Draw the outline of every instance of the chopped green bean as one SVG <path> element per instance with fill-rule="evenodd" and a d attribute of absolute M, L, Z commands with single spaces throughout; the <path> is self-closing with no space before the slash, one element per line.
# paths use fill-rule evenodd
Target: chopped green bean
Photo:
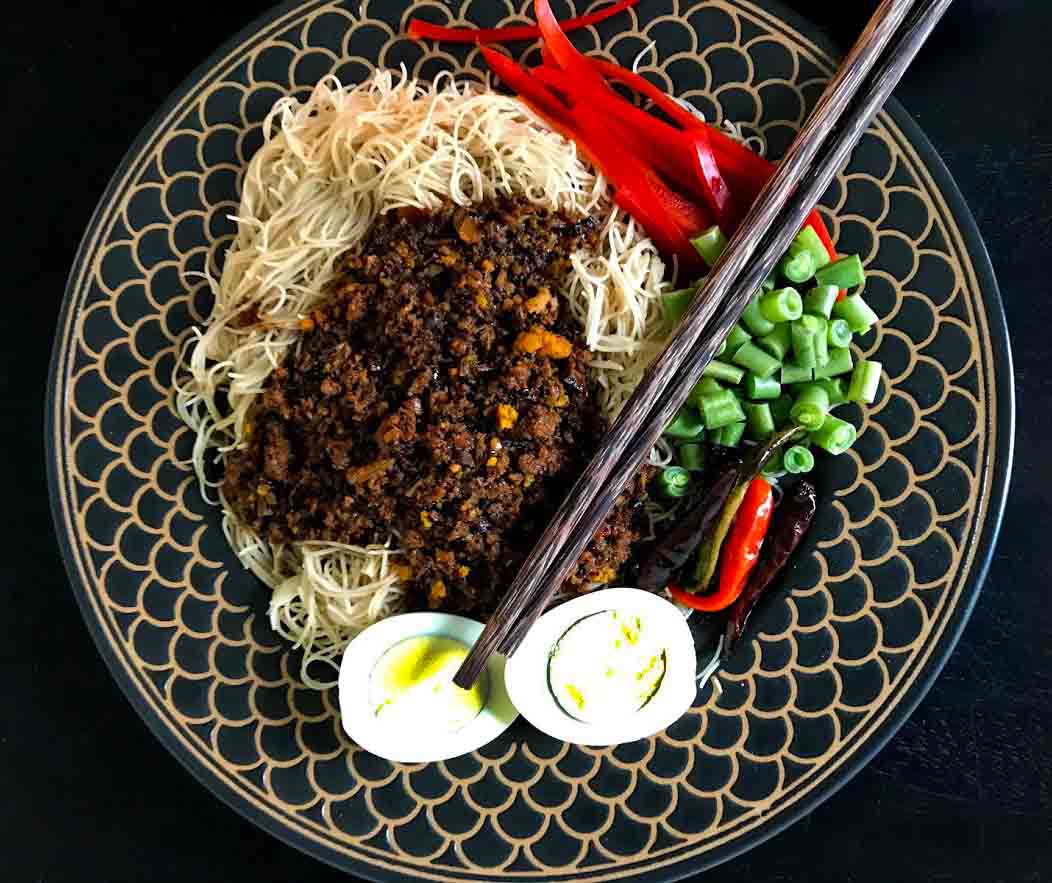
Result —
<path fill-rule="evenodd" d="M 666 468 L 659 474 L 657 483 L 659 490 L 664 497 L 673 499 L 682 497 L 687 493 L 691 480 L 688 470 L 677 466 L 671 466 Z"/>
<path fill-rule="evenodd" d="M 718 358 L 723 355 L 726 350 L 726 339 L 725 341 L 721 342 L 714 354 L 714 358 Z"/>
<path fill-rule="evenodd" d="M 700 415 L 690 407 L 682 407 L 665 431 L 664 435 L 683 440 L 693 440 L 703 435 L 705 425 Z"/>
<path fill-rule="evenodd" d="M 773 357 L 781 361 L 788 355 L 791 345 L 791 338 L 790 327 L 788 323 L 778 323 L 772 332 L 758 339 L 756 343 Z"/>
<path fill-rule="evenodd" d="M 773 270 L 763 281 L 761 284 L 761 291 L 765 292 L 773 290 L 777 283 L 776 274 Z"/>
<path fill-rule="evenodd" d="M 837 318 L 830 320 L 827 335 L 828 344 L 832 347 L 837 348 L 843 348 L 848 347 L 852 339 L 852 333 L 848 324 L 844 319 Z"/>
<path fill-rule="evenodd" d="M 714 266 L 728 244 L 727 239 L 719 227 L 714 225 L 695 238 L 691 242 L 695 249 L 709 267 Z"/>
<path fill-rule="evenodd" d="M 747 399 L 764 400 L 776 399 L 781 393 L 781 385 L 775 377 L 761 378 L 749 372 L 745 377 L 744 388 Z"/>
<path fill-rule="evenodd" d="M 808 430 L 817 430 L 826 418 L 830 406 L 828 396 L 825 390 L 813 383 L 802 387 L 796 397 L 790 413 L 791 419 Z"/>
<path fill-rule="evenodd" d="M 882 373 L 882 363 L 875 361 L 861 360 L 854 367 L 847 395 L 848 400 L 855 402 L 871 404 L 875 401 Z"/>
<path fill-rule="evenodd" d="M 853 365 L 853 359 L 849 348 L 834 348 L 829 351 L 829 360 L 824 366 L 815 369 L 815 379 L 820 378 L 831 377 L 850 372 Z"/>
<path fill-rule="evenodd" d="M 848 400 L 845 393 L 845 388 L 843 380 L 839 378 L 820 378 L 813 381 L 814 385 L 819 386 L 825 390 L 829 400 L 829 404 L 830 408 L 843 404 Z"/>
<path fill-rule="evenodd" d="M 751 336 L 741 325 L 736 323 L 728 333 L 725 342 L 727 347 L 725 354 L 729 357 L 733 355 L 741 345 L 751 340 Z"/>
<path fill-rule="evenodd" d="M 775 324 L 764 317 L 761 311 L 759 303 L 759 296 L 754 296 L 742 313 L 741 321 L 749 332 L 756 337 L 761 337 L 774 331 Z"/>
<path fill-rule="evenodd" d="M 719 392 L 702 395 L 699 402 L 705 428 L 710 429 L 717 429 L 726 425 L 743 420 L 745 416 L 738 399 L 732 391 L 724 389 Z"/>
<path fill-rule="evenodd" d="M 801 284 L 811 279 L 815 272 L 816 268 L 812 255 L 805 249 L 795 249 L 791 247 L 779 263 L 779 270 L 786 279 L 795 284 Z"/>
<path fill-rule="evenodd" d="M 834 285 L 842 289 L 851 288 L 862 284 L 865 280 L 865 274 L 859 255 L 849 255 L 832 262 L 821 268 L 815 274 L 816 282 L 821 285 Z"/>
<path fill-rule="evenodd" d="M 808 291 L 804 298 L 804 311 L 814 315 L 819 315 L 829 320 L 840 290 L 835 286 L 827 286 L 819 285 Z"/>
<path fill-rule="evenodd" d="M 831 260 L 827 249 L 815 230 L 810 226 L 804 226 L 796 236 L 790 246 L 789 251 L 805 249 L 810 253 L 816 270 L 829 264 Z"/>
<path fill-rule="evenodd" d="M 862 334 L 868 332 L 869 328 L 879 320 L 878 316 L 860 295 L 853 295 L 844 298 L 836 303 L 833 309 L 834 315 L 846 321 L 852 332 Z"/>
<path fill-rule="evenodd" d="M 819 318 L 808 314 L 793 322 L 791 326 L 791 334 L 794 357 L 793 361 L 801 367 L 814 368 L 817 364 L 816 338 L 820 327 Z"/>
<path fill-rule="evenodd" d="M 853 425 L 829 414 L 820 428 L 810 433 L 810 439 L 814 444 L 833 455 L 838 455 L 849 449 L 856 439 L 857 431 Z"/>
<path fill-rule="evenodd" d="M 697 290 L 693 288 L 687 288 L 666 293 L 662 297 L 662 309 L 666 325 L 671 328 L 675 326 L 686 312 Z"/>
<path fill-rule="evenodd" d="M 746 402 L 742 405 L 746 415 L 747 426 L 751 438 L 755 441 L 762 441 L 775 431 L 775 425 L 769 404 Z"/>
<path fill-rule="evenodd" d="M 742 369 L 733 365 L 717 360 L 713 360 L 706 367 L 703 372 L 703 376 L 712 378 L 716 380 L 731 384 L 736 384 L 740 383 L 745 373 Z"/>
<path fill-rule="evenodd" d="M 783 458 L 784 469 L 791 474 L 802 474 L 811 471 L 814 465 L 814 457 L 809 449 L 801 445 L 794 445 L 786 449 Z"/>
<path fill-rule="evenodd" d="M 784 470 L 783 460 L 784 454 L 783 449 L 779 447 L 768 459 L 761 470 L 761 474 L 766 478 L 773 478 L 783 474 Z"/>
<path fill-rule="evenodd" d="M 780 362 L 751 342 L 747 342 L 739 348 L 731 359 L 735 364 L 755 374 L 762 379 L 768 378 L 775 374 L 781 366 Z"/>
<path fill-rule="evenodd" d="M 783 385 L 805 382 L 810 382 L 813 378 L 813 368 L 809 367 L 802 367 L 791 362 L 787 362 L 782 365 L 780 376 L 780 380 Z"/>
<path fill-rule="evenodd" d="M 768 321 L 776 323 L 781 323 L 799 319 L 803 312 L 803 301 L 796 289 L 791 287 L 785 287 L 763 294 L 760 298 L 759 303 L 761 312 Z"/>
<path fill-rule="evenodd" d="M 746 425 L 744 421 L 741 421 L 724 426 L 713 432 L 710 439 L 714 444 L 729 447 L 735 447 L 740 443 L 744 435 Z"/>
<path fill-rule="evenodd" d="M 685 469 L 694 471 L 701 470 L 704 464 L 704 448 L 701 444 L 693 443 L 688 443 L 680 446 L 678 450 L 680 465 Z"/>
<path fill-rule="evenodd" d="M 815 316 L 811 316 L 818 324 L 814 339 L 814 343 L 816 364 L 816 368 L 821 367 L 827 364 L 829 360 L 828 335 L 828 323 L 826 319 Z"/>
<path fill-rule="evenodd" d="M 688 401 L 697 407 L 697 403 L 701 396 L 707 394 L 718 393 L 724 389 L 714 378 L 704 377 L 699 381 L 692 390 L 689 396 Z"/>
<path fill-rule="evenodd" d="M 790 422 L 790 417 L 793 401 L 791 396 L 787 393 L 783 393 L 776 399 L 770 402 L 770 406 L 773 418 L 777 427 L 780 429 Z"/>

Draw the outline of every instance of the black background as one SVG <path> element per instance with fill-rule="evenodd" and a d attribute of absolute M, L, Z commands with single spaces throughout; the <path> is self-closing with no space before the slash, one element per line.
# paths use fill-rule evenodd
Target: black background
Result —
<path fill-rule="evenodd" d="M 99 196 L 134 136 L 171 90 L 222 42 L 269 6 L 257 0 L 190 0 L 156 3 L 19 3 L 3 15 L 1 168 L 7 201 L 0 296 L 5 303 L 0 342 L 0 460 L 5 500 L 0 509 L 0 593 L 0 880 L 7 881 L 307 881 L 336 879 L 339 874 L 266 835 L 220 803 L 156 742 L 111 679 L 79 617 L 52 536 L 42 454 L 42 414 L 48 356 L 65 280 L 76 246 Z M 1052 4 L 1042 0 L 958 0 L 896 93 L 934 142 L 974 213 L 998 273 L 1015 351 L 1018 405 L 1017 458 L 1009 507 L 988 581 L 961 644 L 930 694 L 888 747 L 838 794 L 790 830 L 707 876 L 722 882 L 835 881 L 1040 881 L 1052 879 L 1052 610 L 1046 550 L 1052 529 L 1048 500 L 1052 399 L 1048 302 L 1052 237 L 1052 103 Z M 791 0 L 790 5 L 812 20 L 822 20 L 841 46 L 853 41 L 877 0 Z"/>

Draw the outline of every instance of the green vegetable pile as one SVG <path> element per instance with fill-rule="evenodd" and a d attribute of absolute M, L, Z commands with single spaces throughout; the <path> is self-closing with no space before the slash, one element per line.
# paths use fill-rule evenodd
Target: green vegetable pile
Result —
<path fill-rule="evenodd" d="M 879 318 L 859 294 L 849 293 L 866 280 L 860 257 L 851 255 L 832 260 L 815 231 L 805 226 L 732 329 L 684 406 L 665 430 L 665 436 L 677 443 L 678 464 L 659 478 L 660 488 L 669 496 L 682 496 L 688 488 L 682 471 L 702 468 L 703 441 L 734 447 L 745 438 L 758 443 L 791 424 L 807 429 L 807 440 L 789 448 L 766 466 L 764 474 L 805 473 L 814 467 L 812 445 L 836 456 L 847 451 L 857 438 L 854 426 L 830 413 L 845 402 L 872 403 L 876 398 L 883 368 L 879 361 L 853 360 L 850 345 L 855 336 L 865 336 Z M 697 289 L 697 285 L 664 295 L 663 312 L 670 327 L 682 317 Z M 710 267 L 726 246 L 726 237 L 714 226 L 693 242 Z"/>

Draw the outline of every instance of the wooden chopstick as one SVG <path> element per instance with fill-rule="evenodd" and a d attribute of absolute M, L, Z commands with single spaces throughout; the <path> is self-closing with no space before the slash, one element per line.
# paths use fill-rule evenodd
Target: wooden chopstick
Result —
<path fill-rule="evenodd" d="M 715 352 L 722 335 L 740 315 L 754 290 L 772 269 L 876 112 L 952 0 L 923 1 L 911 24 L 894 43 L 895 48 L 882 60 L 884 51 L 916 4 L 916 0 L 884 0 L 827 88 L 771 180 L 766 185 L 680 323 L 603 440 L 598 451 L 563 503 L 457 674 L 455 682 L 464 688 L 474 682 L 489 656 L 501 646 L 511 652 L 561 584 L 658 437 L 684 401 Z M 833 145 L 816 165 L 814 160 L 828 139 Z M 852 105 L 863 86 L 868 86 L 852 110 Z M 880 64 L 880 75 L 869 76 Z"/>
<path fill-rule="evenodd" d="M 474 681 L 492 650 L 508 646 L 507 639 L 519 616 L 534 617 L 543 608 L 587 544 L 625 484 L 613 477 L 626 471 L 622 458 L 637 439 L 634 451 L 642 459 L 683 402 L 699 377 L 681 369 L 693 350 L 701 349 L 702 366 L 710 361 L 718 342 L 710 341 L 711 347 L 698 346 L 708 320 L 751 256 L 759 240 L 775 221 L 798 179 L 913 5 L 914 0 L 884 0 L 823 94 L 808 121 L 757 200 L 687 312 L 604 439 L 603 443 L 541 538 L 454 679 L 463 687 Z"/>
<path fill-rule="evenodd" d="M 716 346 L 739 319 L 752 294 L 784 253 L 793 236 L 793 232 L 804 220 L 826 189 L 838 169 L 848 161 L 850 153 L 937 22 L 953 0 L 923 0 L 896 36 L 894 45 L 899 51 L 891 50 L 870 77 L 870 85 L 846 114 L 823 147 L 816 169 L 829 171 L 828 175 L 811 170 L 787 205 L 785 224 L 776 236 L 768 236 L 761 243 L 755 259 L 736 287 L 734 295 L 721 304 L 711 327 Z M 517 620 L 498 647 L 500 652 L 512 653 L 547 604 L 545 598 L 537 598 Z M 698 377 L 711 357 L 699 347 L 685 362 L 682 371 Z M 630 476 L 639 465 L 625 467 Z M 616 471 L 611 480 L 619 478 Z"/>

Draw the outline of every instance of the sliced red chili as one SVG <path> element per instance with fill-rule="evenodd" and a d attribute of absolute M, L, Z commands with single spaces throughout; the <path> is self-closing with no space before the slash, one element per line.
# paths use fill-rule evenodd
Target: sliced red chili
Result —
<path fill-rule="evenodd" d="M 715 612 L 725 609 L 735 602 L 743 590 L 749 575 L 756 563 L 769 525 L 773 508 L 773 495 L 770 485 L 761 477 L 756 477 L 750 484 L 736 516 L 735 521 L 720 553 L 719 572 L 719 584 L 715 592 L 707 594 L 694 594 L 683 590 L 676 586 L 669 586 L 669 592 L 674 599 L 696 610 L 707 612 Z"/>
<path fill-rule="evenodd" d="M 517 25 L 488 29 L 479 29 L 442 26 L 413 17 L 408 28 L 408 35 L 418 39 L 432 39 L 445 42 L 485 44 L 532 40 L 540 36 L 540 28 L 536 25 Z M 564 33 L 597 24 L 637 4 L 640 0 L 621 0 L 592 13 L 559 22 Z"/>

